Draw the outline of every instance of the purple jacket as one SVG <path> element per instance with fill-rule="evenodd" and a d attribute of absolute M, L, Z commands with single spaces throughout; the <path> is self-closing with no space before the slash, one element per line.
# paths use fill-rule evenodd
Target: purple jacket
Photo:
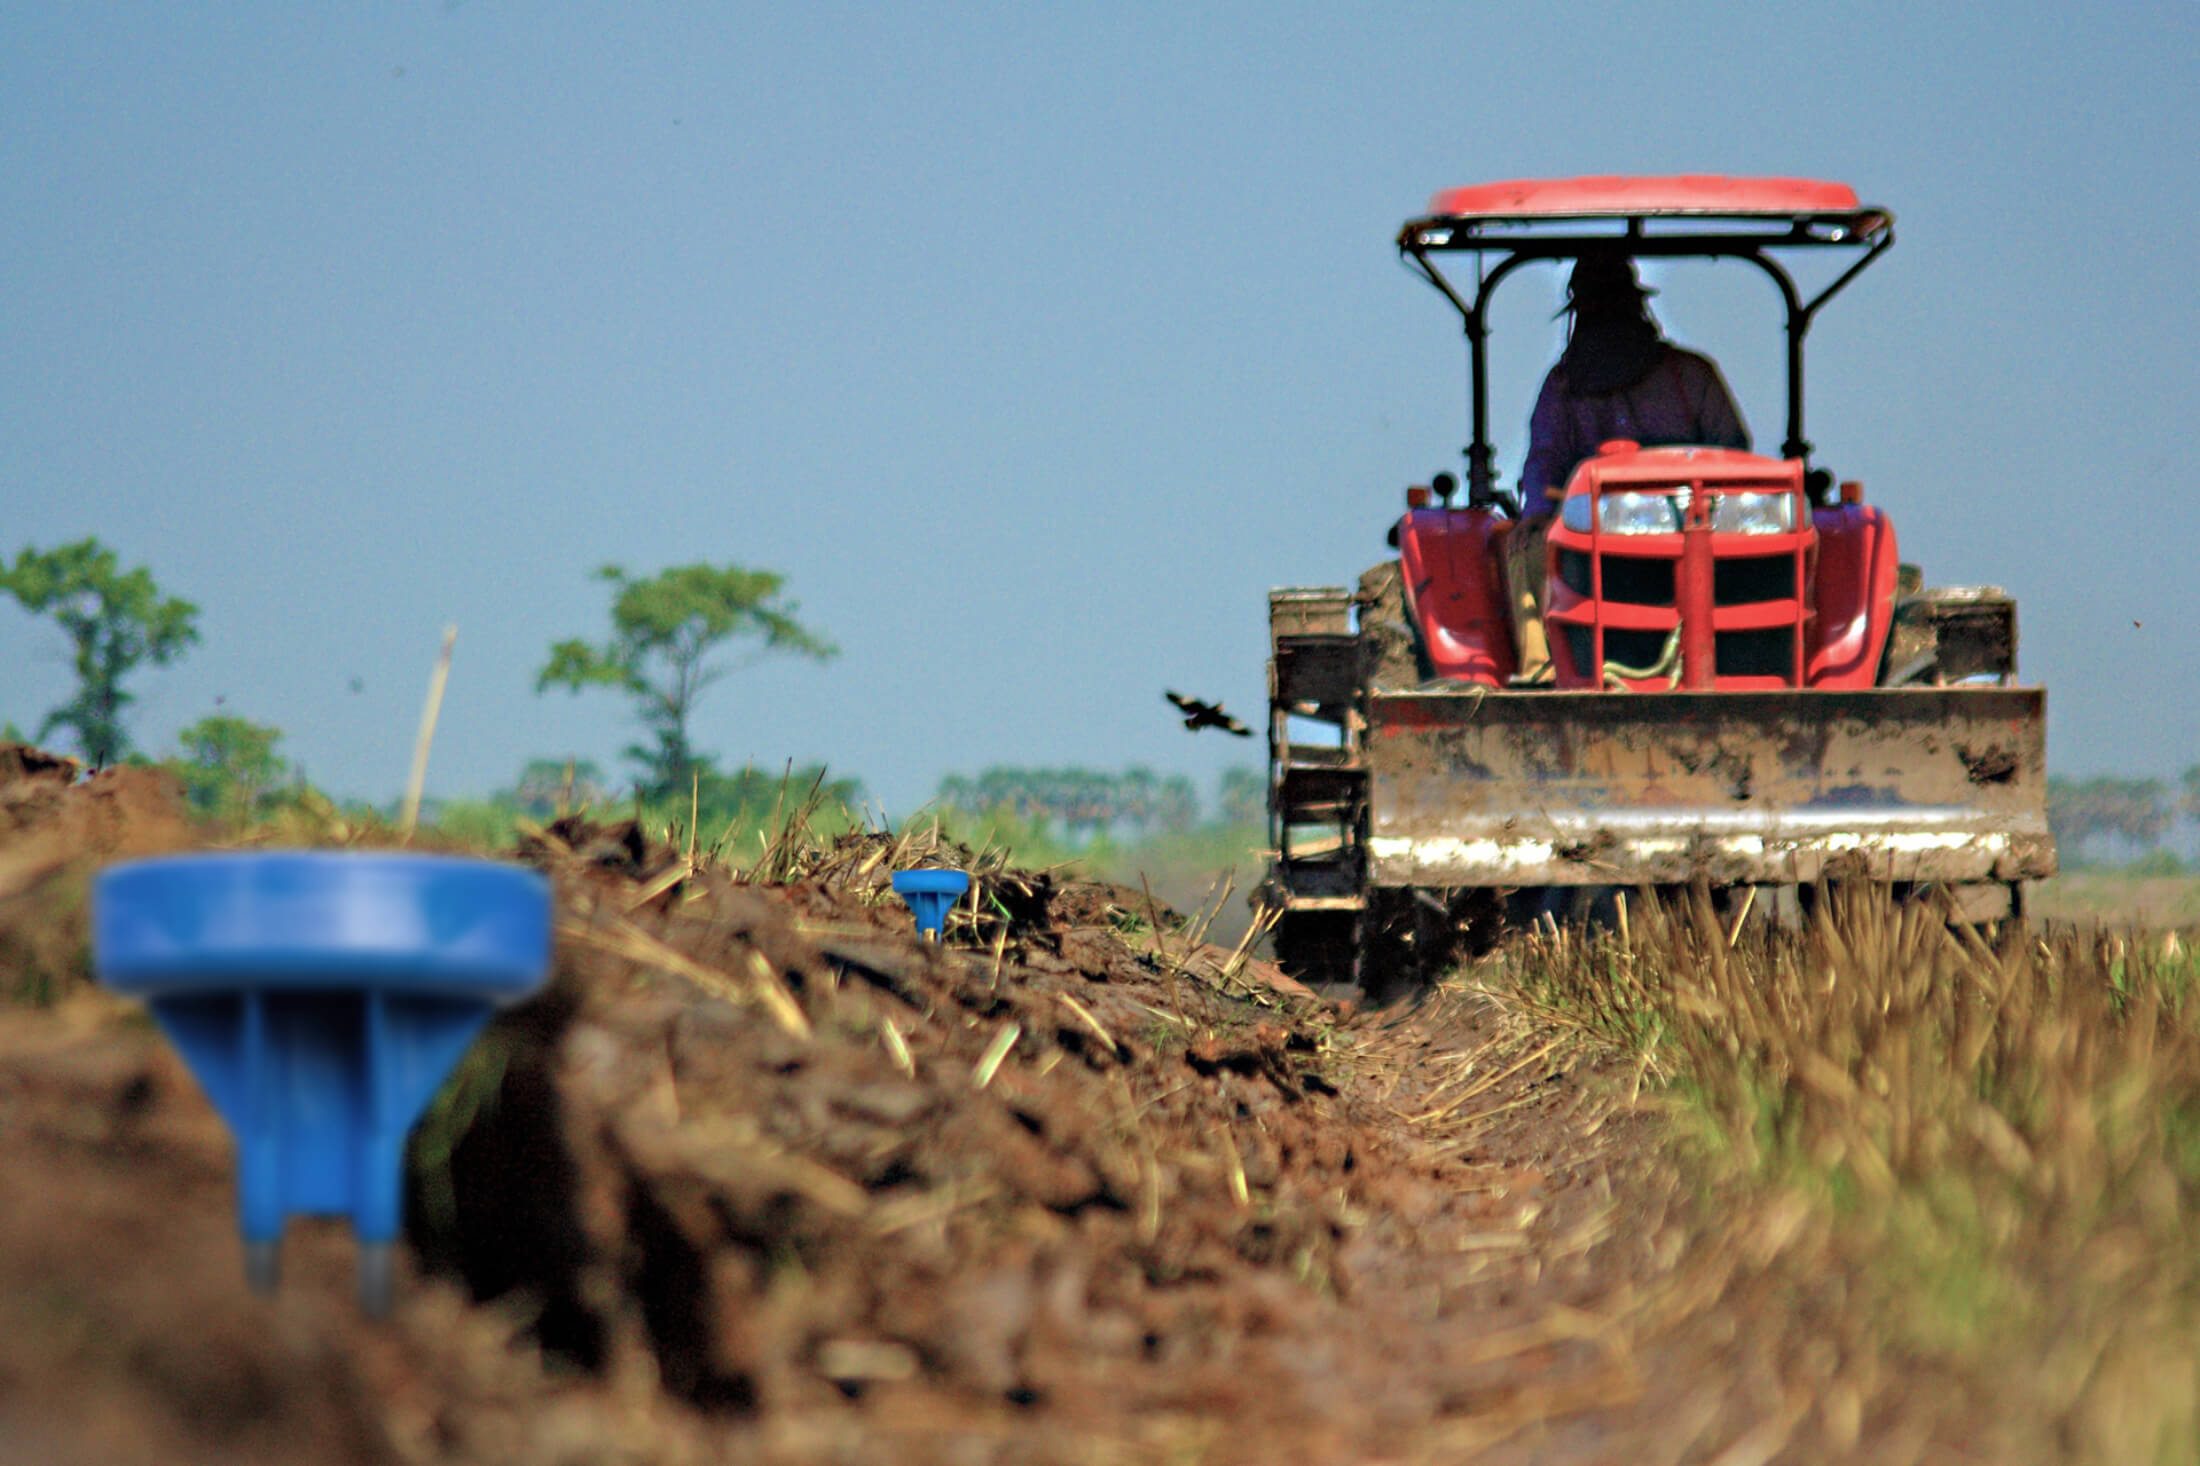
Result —
<path fill-rule="evenodd" d="M 1664 359 L 1634 385 L 1598 395 L 1575 395 L 1569 390 L 1565 362 L 1551 368 L 1532 412 L 1530 446 L 1520 477 L 1523 517 L 1549 512 L 1556 504 L 1543 491 L 1563 490 L 1576 467 L 1606 441 L 1629 438 L 1645 447 L 1683 445 L 1746 449 L 1752 444 L 1748 430 L 1717 367 L 1707 357 L 1669 344 Z"/>

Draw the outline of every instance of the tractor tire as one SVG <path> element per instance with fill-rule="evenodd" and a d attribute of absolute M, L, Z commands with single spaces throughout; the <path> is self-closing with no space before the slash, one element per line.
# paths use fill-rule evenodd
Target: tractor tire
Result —
<path fill-rule="evenodd" d="M 1336 995 L 1355 985 L 1359 916 L 1354 912 L 1282 912 L 1270 937 L 1275 959 L 1288 975 L 1324 995 Z"/>

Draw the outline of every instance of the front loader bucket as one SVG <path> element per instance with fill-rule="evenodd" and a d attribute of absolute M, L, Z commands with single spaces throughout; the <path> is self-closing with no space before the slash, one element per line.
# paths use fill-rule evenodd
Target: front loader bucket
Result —
<path fill-rule="evenodd" d="M 1463 688 L 1368 694 L 1364 756 L 1368 777 L 1367 878 L 1371 886 L 1410 887 L 1791 883 L 1847 879 L 1946 883 L 2015 882 L 2053 875 L 2057 861 L 2046 818 L 2043 690 L 1981 687 L 1769 692 L 1508 692 Z"/>

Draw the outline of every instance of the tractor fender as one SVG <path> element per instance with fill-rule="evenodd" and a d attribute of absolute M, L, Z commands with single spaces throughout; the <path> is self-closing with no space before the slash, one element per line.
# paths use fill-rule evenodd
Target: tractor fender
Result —
<path fill-rule="evenodd" d="M 1814 616 L 1806 633 L 1806 686 L 1831 690 L 1865 689 L 1874 686 L 1892 623 L 1898 565 L 1897 541 L 1891 519 L 1877 507 L 1860 503 L 1846 503 L 1812 512 L 1818 539 Z"/>
<path fill-rule="evenodd" d="M 1429 508 L 1409 511 L 1398 525 L 1398 546 L 1408 608 L 1421 632 L 1422 646 L 1434 677 L 1501 688 L 1518 668 L 1501 577 L 1499 550 L 1511 523 L 1486 510 Z"/>

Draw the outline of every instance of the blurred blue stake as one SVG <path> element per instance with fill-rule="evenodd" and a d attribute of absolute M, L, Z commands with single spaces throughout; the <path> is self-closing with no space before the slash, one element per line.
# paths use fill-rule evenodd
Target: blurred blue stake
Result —
<path fill-rule="evenodd" d="M 348 1216 L 358 1242 L 361 1306 L 380 1317 L 393 1301 L 393 1245 L 401 1232 L 404 1153 L 408 1131 L 495 1010 L 538 988 L 550 965 L 549 883 L 529 870 L 482 861 L 405 854 L 296 852 L 187 856 L 116 865 L 99 874 L 94 893 L 94 959 L 100 979 L 113 990 L 144 999 L 236 1136 L 240 1222 L 248 1281 L 263 1292 L 276 1286 L 284 1224 L 294 1214 Z"/>
<path fill-rule="evenodd" d="M 950 907 L 970 889 L 970 877 L 964 872 L 951 870 L 921 869 L 895 872 L 892 877 L 893 890 L 909 905 L 921 934 L 935 941 L 940 940 L 946 914 Z"/>

